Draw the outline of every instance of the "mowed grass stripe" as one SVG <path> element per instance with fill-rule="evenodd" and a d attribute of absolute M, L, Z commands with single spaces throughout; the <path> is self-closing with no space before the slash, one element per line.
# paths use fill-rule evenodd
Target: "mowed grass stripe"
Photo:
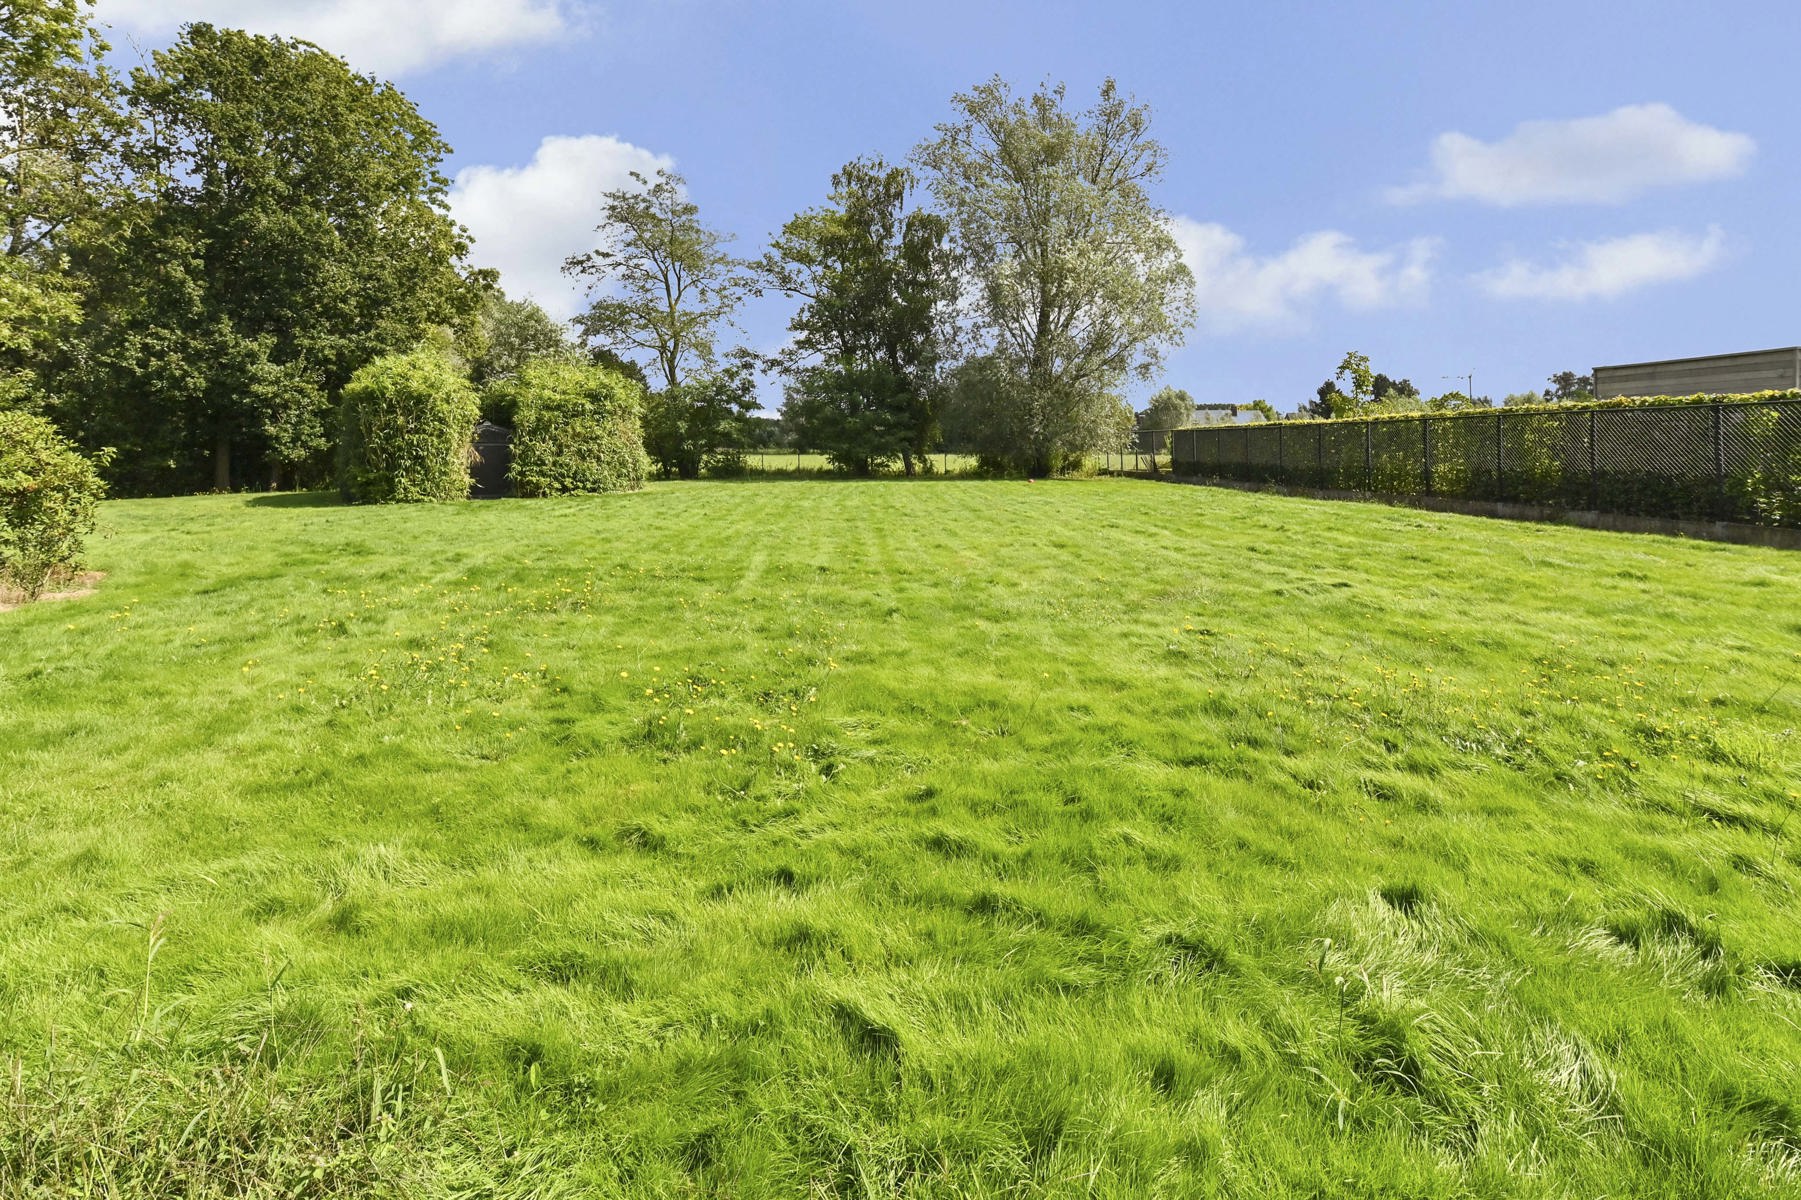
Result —
<path fill-rule="evenodd" d="M 926 481 L 663 484 L 631 497 L 349 510 L 312 497 L 215 498 L 109 504 L 98 597 L 0 615 L 0 1119 L 0 1193 L 664 1195 L 1765 1195 L 1796 1191 L 1801 1165 L 1801 923 L 1799 559 L 1773 551 L 1120 481 L 1014 483 Z"/>

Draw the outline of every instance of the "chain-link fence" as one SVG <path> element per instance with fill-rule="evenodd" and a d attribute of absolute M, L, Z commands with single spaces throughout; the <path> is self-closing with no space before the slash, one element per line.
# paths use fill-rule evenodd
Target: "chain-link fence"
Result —
<path fill-rule="evenodd" d="M 1514 412 L 1502 409 L 1401 417 L 1209 427 L 1169 431 L 1172 468 L 1179 475 L 1398 496 L 1433 496 L 1689 520 L 1714 520 L 1801 527 L 1801 399 Z"/>

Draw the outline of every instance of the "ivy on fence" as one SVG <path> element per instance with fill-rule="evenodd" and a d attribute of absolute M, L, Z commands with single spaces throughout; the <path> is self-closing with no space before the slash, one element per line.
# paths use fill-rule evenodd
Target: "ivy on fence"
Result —
<path fill-rule="evenodd" d="M 1750 396 L 1639 399 L 1426 414 L 1393 414 L 1335 421 L 1295 421 L 1176 430 L 1171 434 L 1171 458 L 1177 473 L 1230 480 L 1399 496 L 1437 496 L 1681 519 L 1719 520 L 1778 526 L 1801 526 L 1801 393 L 1766 393 Z"/>

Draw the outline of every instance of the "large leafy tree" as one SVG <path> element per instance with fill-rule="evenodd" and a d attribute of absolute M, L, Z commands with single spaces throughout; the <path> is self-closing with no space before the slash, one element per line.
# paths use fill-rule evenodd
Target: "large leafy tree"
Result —
<path fill-rule="evenodd" d="M 68 269 L 69 248 L 115 195 L 121 178 L 117 151 L 127 123 L 118 105 L 118 85 L 102 59 L 108 47 L 94 27 L 90 0 L 8 0 L 0 5 L 0 370 L 21 371 L 34 365 L 40 346 L 78 314 L 79 278 Z"/>
<path fill-rule="evenodd" d="M 624 356 L 649 354 L 664 387 L 677 387 L 690 370 L 710 368 L 715 360 L 718 334 L 754 286 L 743 262 L 728 253 L 729 236 L 703 225 L 697 205 L 687 198 L 685 180 L 671 172 L 659 169 L 653 181 L 634 171 L 635 186 L 604 193 L 597 249 L 567 259 L 564 272 L 589 283 L 592 295 L 588 311 L 577 321 L 584 335 L 600 349 Z"/>
<path fill-rule="evenodd" d="M 1093 108 L 1071 112 L 1063 86 L 1045 86 L 1021 98 L 998 77 L 954 98 L 957 115 L 914 155 L 930 173 L 937 201 L 952 222 L 961 254 L 975 281 L 975 310 L 993 357 L 1012 374 L 1020 387 L 1007 408 L 1023 439 L 1012 454 L 1016 465 L 1040 472 L 1093 448 L 1094 431 L 1110 428 L 1114 394 L 1128 377 L 1152 377 L 1169 347 L 1179 344 L 1194 316 L 1194 282 L 1171 232 L 1169 217 L 1149 195 L 1165 166 L 1166 152 L 1150 135 L 1150 110 L 1121 95 L 1112 80 L 1104 83 Z"/>
<path fill-rule="evenodd" d="M 468 239 L 449 216 L 441 162 L 449 148 L 403 94 L 307 43 L 194 24 L 131 79 L 128 97 L 138 128 L 127 153 L 134 188 L 108 236 L 87 248 L 85 264 L 96 289 L 80 354 L 67 366 L 85 437 L 119 446 L 122 483 L 134 490 L 179 490 L 200 484 L 209 461 L 214 487 L 248 481 L 252 469 L 321 470 L 329 438 L 326 414 L 354 372 L 381 355 L 410 348 L 435 327 L 465 323 L 481 293 L 460 267 Z"/>
<path fill-rule="evenodd" d="M 949 223 L 937 213 L 906 210 L 914 179 L 911 172 L 875 159 L 852 162 L 834 175 L 831 204 L 790 219 L 759 266 L 767 285 L 802 301 L 790 325 L 794 337 L 780 359 L 793 380 L 785 410 L 803 443 L 827 453 L 841 466 L 863 474 L 878 464 L 899 459 L 910 476 L 929 450 L 937 429 L 936 382 L 950 328 L 947 318 L 957 295 L 954 260 L 947 248 Z"/>

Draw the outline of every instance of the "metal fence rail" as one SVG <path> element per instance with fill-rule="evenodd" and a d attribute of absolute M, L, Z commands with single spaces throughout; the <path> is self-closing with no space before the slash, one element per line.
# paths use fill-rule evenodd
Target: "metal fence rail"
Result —
<path fill-rule="evenodd" d="M 1403 417 L 1208 427 L 1170 431 L 1171 460 L 1176 474 L 1375 494 L 1497 501 L 1652 517 L 1801 527 L 1801 400 L 1785 399 L 1535 412 L 1488 410 Z"/>

